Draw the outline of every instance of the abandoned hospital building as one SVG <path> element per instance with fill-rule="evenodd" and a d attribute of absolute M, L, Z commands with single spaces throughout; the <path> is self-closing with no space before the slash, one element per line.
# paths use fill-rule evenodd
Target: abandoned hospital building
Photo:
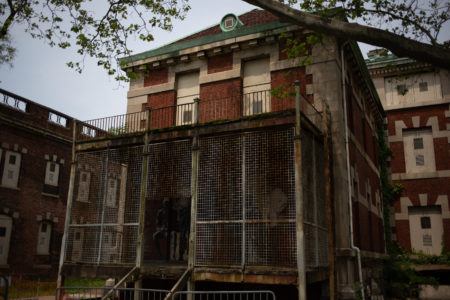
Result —
<path fill-rule="evenodd" d="M 285 48 L 292 38 L 304 39 L 310 32 L 283 22 L 267 11 L 253 10 L 238 17 L 229 13 L 216 25 L 162 47 L 125 58 L 125 70 L 141 75 L 131 80 L 126 115 L 81 122 L 74 124 L 74 161 L 72 165 L 60 272 L 62 276 L 111 277 L 145 288 L 209 290 L 272 290 L 278 299 L 325 298 L 353 299 L 360 284 L 374 299 L 382 299 L 381 259 L 385 252 L 377 126 L 383 126 L 384 112 L 357 43 L 329 36 L 309 49 L 312 60 L 306 66 L 301 64 L 303 57 L 289 58 Z"/>

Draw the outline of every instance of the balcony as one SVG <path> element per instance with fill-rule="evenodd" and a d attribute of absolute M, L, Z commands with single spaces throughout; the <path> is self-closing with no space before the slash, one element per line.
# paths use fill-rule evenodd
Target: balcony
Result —
<path fill-rule="evenodd" d="M 283 112 L 295 112 L 295 100 L 293 96 L 289 96 L 282 98 L 276 97 L 272 95 L 270 90 L 254 92 L 230 97 L 208 100 L 198 99 L 197 103 L 195 102 L 177 105 L 154 108 L 146 106 L 146 110 L 138 112 L 90 120 L 78 124 L 76 142 L 92 141 L 142 133 L 146 131 L 146 123 L 148 118 L 149 131 L 155 131 L 169 129 L 175 129 L 190 128 L 197 125 L 209 125 L 232 121 L 253 119 L 256 117 L 268 117 L 275 116 Z M 321 114 L 312 103 L 308 102 L 305 98 L 301 97 L 301 109 L 302 113 L 311 123 L 320 128 L 321 118 Z"/>

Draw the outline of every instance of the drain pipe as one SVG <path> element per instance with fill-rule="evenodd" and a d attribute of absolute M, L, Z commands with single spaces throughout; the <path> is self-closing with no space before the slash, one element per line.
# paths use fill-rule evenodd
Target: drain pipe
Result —
<path fill-rule="evenodd" d="M 344 52 L 344 48 L 348 41 L 341 46 L 340 52 L 341 53 L 342 89 L 343 96 L 342 97 L 343 100 L 345 137 L 346 152 L 347 168 L 348 196 L 349 217 L 350 221 L 350 239 L 351 249 L 356 252 L 357 257 L 359 280 L 360 280 L 362 300 L 365 300 L 365 296 L 363 280 L 362 271 L 361 256 L 360 249 L 354 245 L 354 239 L 353 234 L 354 230 L 353 225 L 353 215 L 351 193 L 352 189 L 350 169 L 349 139 L 347 116 L 346 94 L 345 73 Z"/>

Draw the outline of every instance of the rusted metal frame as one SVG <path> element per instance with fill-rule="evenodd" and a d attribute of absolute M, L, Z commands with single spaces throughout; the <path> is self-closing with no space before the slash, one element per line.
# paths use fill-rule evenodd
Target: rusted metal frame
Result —
<path fill-rule="evenodd" d="M 250 224 L 269 223 L 292 223 L 296 222 L 296 219 L 265 219 L 261 220 L 245 220 L 245 223 Z M 218 220 L 216 221 L 197 221 L 197 224 L 239 224 L 243 222 L 240 220 L 230 220 L 228 221 Z"/>
<path fill-rule="evenodd" d="M 300 300 L 306 300 L 306 279 L 305 264 L 304 241 L 303 211 L 302 163 L 301 140 L 301 117 L 300 88 L 300 81 L 296 79 L 295 84 L 296 96 L 295 100 L 296 104 L 296 117 L 294 141 L 295 167 L 295 186 L 296 208 L 296 218 L 297 222 L 296 231 L 296 242 L 297 262 L 298 276 L 297 280 L 298 296 Z"/>
<path fill-rule="evenodd" d="M 77 121 L 73 120 L 72 154 L 72 158 L 70 176 L 68 192 L 66 208 L 66 212 L 64 228 L 61 247 L 60 252 L 60 256 L 58 272 L 57 284 L 57 288 L 61 288 L 64 282 L 64 278 L 62 272 L 66 251 L 69 232 L 71 211 L 72 209 L 73 198 L 75 179 L 77 163 L 76 157 L 75 147 L 77 131 Z"/>
<path fill-rule="evenodd" d="M 149 153 L 150 131 L 150 123 L 151 107 L 146 107 L 146 124 L 144 140 L 143 151 L 143 161 L 141 182 L 140 201 L 140 210 L 139 221 L 138 234 L 136 254 L 136 267 L 139 271 L 143 263 L 144 257 L 144 235 L 145 219 L 146 207 L 147 185 L 148 168 L 149 160 Z M 138 279 L 135 283 L 135 288 L 142 288 L 142 279 Z M 135 293 L 135 299 L 138 300 L 141 293 Z"/>
<path fill-rule="evenodd" d="M 105 300 L 109 299 L 109 296 L 114 292 L 130 277 L 136 273 L 137 269 L 137 268 L 135 265 L 129 272 L 112 287 L 111 288 L 109 291 L 105 293 L 101 300 Z"/>
<path fill-rule="evenodd" d="M 244 133 L 242 136 L 241 134 L 242 142 L 242 233 L 241 264 L 242 270 L 243 272 L 245 268 L 246 258 L 245 260 L 246 250 L 246 183 L 245 185 L 246 179 L 245 173 L 246 171 L 245 165 L 246 159 L 245 153 L 246 145 L 246 136 Z"/>
<path fill-rule="evenodd" d="M 319 265 L 319 229 L 318 218 L 317 197 L 317 179 L 316 158 L 316 145 L 315 141 L 316 137 L 314 135 L 312 145 L 312 158 L 313 188 L 313 203 L 314 217 L 314 221 L 315 237 L 314 244 L 315 242 L 315 266 L 318 267 Z"/>
<path fill-rule="evenodd" d="M 199 157 L 199 135 L 198 128 L 194 128 L 194 134 L 192 144 L 192 156 L 191 191 L 191 212 L 189 242 L 188 269 L 193 270 L 195 263 L 195 255 L 196 231 L 197 213 L 198 191 L 198 179 Z M 195 97 L 194 102 L 194 126 L 197 126 L 199 122 L 199 105 L 200 99 Z M 187 288 L 189 292 L 195 289 L 195 283 L 191 275 L 188 280 L 188 284 Z"/>
<path fill-rule="evenodd" d="M 172 299 L 174 294 L 182 290 L 187 283 L 190 276 L 191 276 L 192 270 L 193 269 L 188 268 L 183 274 L 180 278 L 172 288 L 169 293 L 168 293 L 164 299 L 165 300 L 170 300 Z"/>
<path fill-rule="evenodd" d="M 323 126 L 323 140 L 325 155 L 325 172 L 326 192 L 327 214 L 328 236 L 328 240 L 329 272 L 329 278 L 330 300 L 336 299 L 336 287 L 335 264 L 335 256 L 334 243 L 335 239 L 334 234 L 334 215 L 332 199 L 331 182 L 331 141 L 330 137 L 331 127 L 330 118 L 331 114 L 330 113 L 328 104 L 323 100 L 323 110 L 322 114 Z"/>

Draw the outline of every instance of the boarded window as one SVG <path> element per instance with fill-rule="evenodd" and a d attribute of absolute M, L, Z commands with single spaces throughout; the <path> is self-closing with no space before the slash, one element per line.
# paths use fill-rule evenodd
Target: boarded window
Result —
<path fill-rule="evenodd" d="M 270 112 L 270 81 L 271 83 L 269 58 L 262 58 L 245 62 L 243 68 L 244 72 L 243 85 L 243 98 L 244 114 L 249 115 Z"/>
<path fill-rule="evenodd" d="M 6 151 L 5 156 L 5 161 L 2 180 L 2 185 L 7 187 L 16 188 L 17 188 L 18 184 L 19 175 L 21 158 L 21 154 L 14 152 L 10 151 Z"/>
<path fill-rule="evenodd" d="M 199 74 L 197 71 L 192 73 L 182 74 L 177 76 L 177 100 L 176 125 L 182 125 L 191 124 L 193 117 L 193 107 L 194 99 L 199 97 Z"/>
<path fill-rule="evenodd" d="M 417 155 L 416 158 L 416 166 L 424 166 L 424 155 Z"/>
<path fill-rule="evenodd" d="M 431 247 L 432 245 L 432 236 L 428 234 L 424 234 L 426 235 L 423 235 L 423 246 L 426 246 Z"/>

